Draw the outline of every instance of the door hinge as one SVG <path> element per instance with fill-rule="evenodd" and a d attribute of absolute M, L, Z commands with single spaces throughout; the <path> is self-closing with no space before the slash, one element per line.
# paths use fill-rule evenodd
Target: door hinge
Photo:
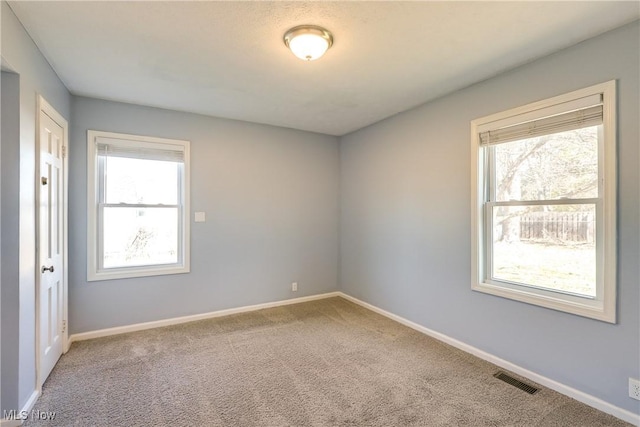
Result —
<path fill-rule="evenodd" d="M 64 320 L 62 322 L 62 333 L 65 333 L 66 332 L 67 322 L 68 321 Z"/>
<path fill-rule="evenodd" d="M 66 156 L 66 147 L 64 144 L 62 147 L 62 157 L 65 158 Z"/>

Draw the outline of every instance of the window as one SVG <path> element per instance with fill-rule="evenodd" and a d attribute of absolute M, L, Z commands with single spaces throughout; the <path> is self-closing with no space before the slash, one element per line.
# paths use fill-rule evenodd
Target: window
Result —
<path fill-rule="evenodd" d="M 615 81 L 612 81 L 472 121 L 472 289 L 490 294 L 614 323 L 616 319 L 616 178 Z"/>
<path fill-rule="evenodd" d="M 88 280 L 102 280 L 189 272 L 189 141 L 182 141 L 94 131 L 88 132 Z"/>

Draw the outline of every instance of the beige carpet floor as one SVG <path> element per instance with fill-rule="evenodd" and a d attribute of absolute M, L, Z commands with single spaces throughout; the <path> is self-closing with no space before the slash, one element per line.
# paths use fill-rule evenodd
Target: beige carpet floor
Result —
<path fill-rule="evenodd" d="M 35 407 L 36 411 L 56 411 L 55 419 L 47 421 L 28 420 L 26 426 L 412 426 L 621 426 L 630 425 L 544 387 L 533 396 L 493 377 L 497 367 L 340 298 L 326 299 L 157 329 L 74 343 L 52 372 Z"/>

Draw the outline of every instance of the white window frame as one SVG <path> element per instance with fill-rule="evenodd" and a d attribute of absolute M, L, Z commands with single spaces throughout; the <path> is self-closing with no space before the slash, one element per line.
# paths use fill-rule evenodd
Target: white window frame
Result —
<path fill-rule="evenodd" d="M 87 224 L 87 281 L 94 281 L 186 273 L 190 272 L 190 141 L 178 140 L 118 133 L 88 130 L 87 137 L 87 210 L 88 217 Z M 102 227 L 99 212 L 101 203 L 104 196 L 102 187 L 103 180 L 100 176 L 100 169 L 98 161 L 98 142 L 105 139 L 116 140 L 120 144 L 130 145 L 137 148 L 142 147 L 151 147 L 183 150 L 184 155 L 183 172 L 180 182 L 178 209 L 178 263 L 169 264 L 113 268 L 103 269 L 100 260 L 101 255 Z"/>
<path fill-rule="evenodd" d="M 616 231 L 616 96 L 616 81 L 607 82 L 477 119 L 471 122 L 471 179 L 472 281 L 471 288 L 476 291 L 616 324 Z M 602 134 L 599 138 L 598 162 L 599 176 L 599 193 L 596 205 L 596 296 L 592 298 L 573 295 L 492 279 L 488 264 L 492 221 L 487 216 L 485 193 L 485 169 L 483 151 L 480 136 L 482 132 L 494 130 L 571 111 L 581 100 L 593 97 L 599 95 L 602 102 Z"/>

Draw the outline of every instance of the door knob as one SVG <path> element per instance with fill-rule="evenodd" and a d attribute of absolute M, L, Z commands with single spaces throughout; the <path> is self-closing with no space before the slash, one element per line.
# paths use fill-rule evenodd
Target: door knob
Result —
<path fill-rule="evenodd" d="M 48 271 L 52 273 L 54 272 L 54 266 L 46 267 L 43 266 L 42 269 L 42 273 L 46 273 L 44 272 Z"/>

